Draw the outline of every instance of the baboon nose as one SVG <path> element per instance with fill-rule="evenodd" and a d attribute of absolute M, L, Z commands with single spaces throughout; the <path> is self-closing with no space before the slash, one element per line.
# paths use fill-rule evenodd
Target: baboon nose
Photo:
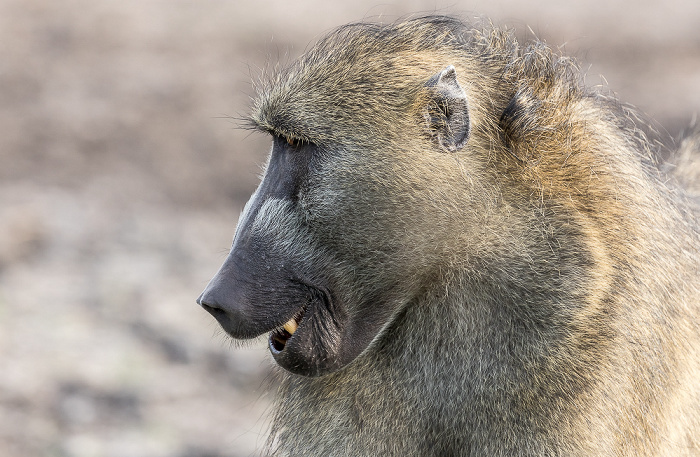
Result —
<path fill-rule="evenodd" d="M 197 299 L 196 302 L 197 303 L 208 311 L 213 308 L 220 308 L 216 300 L 212 299 L 211 294 L 207 294 L 207 290 L 203 291 Z"/>
<path fill-rule="evenodd" d="M 213 309 L 218 309 L 222 308 L 218 301 L 211 292 L 207 287 L 200 295 L 195 302 L 211 313 Z"/>
<path fill-rule="evenodd" d="M 216 298 L 214 292 L 213 294 L 209 287 L 197 298 L 197 303 L 206 311 L 212 315 L 224 328 L 225 330 L 230 331 L 232 328 L 232 323 L 236 321 L 231 319 L 231 317 L 224 309 L 224 308 Z"/>
<path fill-rule="evenodd" d="M 227 289 L 223 290 L 219 287 L 213 286 L 210 284 L 198 298 L 197 303 L 206 311 L 213 316 L 227 333 L 235 338 L 249 338 L 257 336 L 263 332 L 269 330 L 268 325 L 266 321 L 258 322 L 250 319 L 250 310 L 239 305 L 240 301 L 238 295 Z"/>

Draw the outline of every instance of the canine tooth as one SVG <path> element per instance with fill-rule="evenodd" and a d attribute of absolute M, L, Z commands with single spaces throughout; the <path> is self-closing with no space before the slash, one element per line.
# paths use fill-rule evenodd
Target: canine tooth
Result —
<path fill-rule="evenodd" d="M 284 324 L 283 328 L 291 335 L 295 332 L 298 326 L 297 321 L 293 318 L 288 321 L 288 322 Z"/>

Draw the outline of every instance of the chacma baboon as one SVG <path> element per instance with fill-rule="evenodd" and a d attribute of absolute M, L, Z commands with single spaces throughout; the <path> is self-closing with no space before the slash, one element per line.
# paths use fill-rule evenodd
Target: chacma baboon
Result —
<path fill-rule="evenodd" d="M 394 24 L 351 24 L 331 32 L 288 68 L 271 77 L 260 90 L 249 122 L 272 135 L 273 145 L 263 180 L 243 211 L 228 258 L 198 300 L 233 338 L 252 338 L 268 332 L 270 352 L 286 373 L 275 412 L 268 453 L 287 456 L 700 456 L 700 233 L 696 201 L 656 164 L 657 147 L 632 110 L 602 91 L 585 88 L 576 64 L 537 41 L 521 48 L 511 33 L 489 25 L 472 26 L 448 17 L 425 17 Z"/>

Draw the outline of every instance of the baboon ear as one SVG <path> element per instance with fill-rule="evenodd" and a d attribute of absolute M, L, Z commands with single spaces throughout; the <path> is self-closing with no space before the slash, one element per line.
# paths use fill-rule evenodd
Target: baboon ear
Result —
<path fill-rule="evenodd" d="M 423 111 L 423 115 L 431 135 L 436 138 L 441 147 L 451 152 L 459 150 L 466 144 L 471 132 L 471 125 L 466 94 L 458 82 L 454 66 L 450 65 L 430 78 L 424 86 L 429 90 L 430 97 Z"/>

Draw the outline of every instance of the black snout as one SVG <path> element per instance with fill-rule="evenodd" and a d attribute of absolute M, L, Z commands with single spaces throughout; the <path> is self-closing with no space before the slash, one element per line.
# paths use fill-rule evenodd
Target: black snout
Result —
<path fill-rule="evenodd" d="M 305 304 L 308 294 L 305 288 L 301 288 L 297 273 L 289 267 L 294 261 L 275 251 L 272 245 L 271 230 L 254 231 L 251 227 L 263 203 L 269 199 L 294 200 L 306 171 L 305 155 L 286 153 L 286 143 L 278 138 L 274 141 L 273 152 L 262 183 L 248 204 L 249 208 L 240 222 L 231 252 L 219 271 L 196 302 L 214 316 L 226 331 L 235 338 L 247 338 L 254 337 L 285 322 L 278 322 L 292 310 L 297 310 Z"/>

